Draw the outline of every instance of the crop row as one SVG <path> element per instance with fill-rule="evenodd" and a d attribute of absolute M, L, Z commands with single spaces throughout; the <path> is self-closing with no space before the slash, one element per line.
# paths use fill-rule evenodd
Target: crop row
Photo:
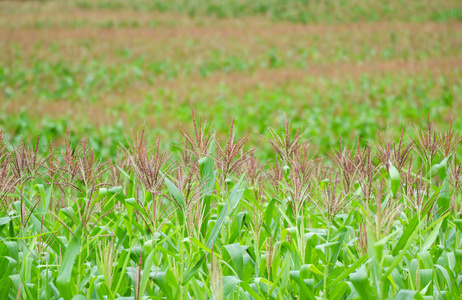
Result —
<path fill-rule="evenodd" d="M 193 131 L 181 129 L 182 138 L 177 141 L 178 153 L 162 151 L 158 141 L 152 145 L 147 144 L 144 129 L 119 146 L 117 160 L 102 161 L 96 158 L 86 138 L 73 147 L 67 137 L 64 149 L 42 148 L 39 142 L 10 145 L 0 133 L 0 266 L 0 295 L 7 299 L 235 299 L 459 299 L 462 291 L 462 220 L 461 216 L 462 168 L 455 154 L 462 137 L 450 126 L 446 129 L 438 129 L 429 121 L 423 130 L 416 126 L 408 138 L 404 131 L 394 139 L 387 134 L 378 135 L 376 142 L 369 145 L 343 144 L 324 160 L 311 150 L 303 134 L 305 127 L 294 129 L 291 121 L 284 118 L 285 131 L 280 134 L 270 127 L 266 139 L 278 155 L 275 161 L 264 163 L 259 162 L 254 149 L 245 148 L 250 136 L 235 137 L 232 122 L 227 143 L 217 142 L 211 125 L 192 113 Z"/>

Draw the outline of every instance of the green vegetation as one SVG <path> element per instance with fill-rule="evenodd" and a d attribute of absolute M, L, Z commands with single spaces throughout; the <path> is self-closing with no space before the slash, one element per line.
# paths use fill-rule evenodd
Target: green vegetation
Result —
<path fill-rule="evenodd" d="M 460 299 L 462 266 L 462 168 L 455 154 L 462 137 L 451 128 L 437 130 L 431 122 L 422 130 L 415 126 L 412 140 L 402 136 L 378 135 L 376 142 L 366 147 L 346 145 L 330 154 L 332 166 L 316 156 L 303 136 L 304 129 L 292 129 L 292 123 L 284 119 L 285 131 L 280 134 L 271 128 L 267 141 L 278 154 L 278 159 L 263 165 L 255 158 L 254 149 L 246 149 L 250 135 L 236 139 L 232 121 L 228 140 L 222 144 L 214 138 L 213 128 L 193 114 L 193 131 L 182 129 L 177 152 L 172 154 L 159 148 L 159 142 L 151 146 L 147 144 L 144 130 L 133 136 L 126 147 L 120 146 L 117 162 L 97 160 L 86 138 L 74 148 L 67 137 L 64 151 L 40 148 L 40 143 L 11 145 L 0 136 L 0 230 L 1 296 L 8 299 L 216 299 Z"/>
<path fill-rule="evenodd" d="M 462 119 L 456 117 L 457 107 L 462 104 L 462 91 L 459 71 L 455 76 L 459 82 L 451 82 L 453 78 L 446 76 L 432 77 L 420 75 L 412 76 L 400 75 L 371 78 L 364 77 L 357 81 L 344 81 L 321 78 L 305 80 L 303 84 L 289 83 L 277 88 L 260 86 L 239 96 L 223 87 L 210 87 L 209 93 L 214 94 L 216 90 L 223 89 L 218 99 L 209 100 L 199 93 L 192 95 L 195 109 L 214 122 L 215 128 L 221 137 L 227 136 L 228 123 L 233 116 L 237 116 L 235 128 L 238 133 L 266 133 L 266 124 L 278 123 L 282 124 L 281 113 L 286 112 L 294 116 L 294 125 L 301 126 L 308 122 L 310 126 L 305 133 L 305 138 L 314 137 L 313 143 L 319 150 L 321 155 L 332 146 L 337 147 L 338 137 L 352 141 L 359 137 L 362 146 L 374 140 L 377 130 L 384 130 L 389 126 L 390 130 L 398 131 L 401 126 L 415 122 L 421 124 L 422 114 L 429 114 L 437 123 L 441 124 L 454 117 L 454 128 L 462 128 Z M 124 133 L 131 132 L 123 123 L 138 124 L 143 121 L 150 122 L 146 126 L 153 136 L 160 136 L 166 142 L 179 135 L 175 133 L 180 122 L 188 127 L 189 109 L 188 104 L 174 101 L 181 98 L 176 91 L 159 89 L 155 95 L 148 94 L 145 100 L 135 104 L 128 102 L 94 113 L 80 112 L 81 118 L 75 120 L 75 110 L 81 111 L 76 105 L 66 113 L 59 117 L 53 116 L 37 118 L 26 111 L 16 114 L 4 113 L 0 115 L 0 119 L 17 143 L 23 136 L 28 138 L 39 130 L 44 146 L 64 136 L 68 125 L 75 137 L 90 132 L 89 139 L 98 157 L 109 155 L 115 158 L 118 143 L 125 141 Z M 250 144 L 261 149 L 259 156 L 264 160 L 272 157 L 271 148 L 258 139 L 252 139 Z M 106 118 L 113 121 L 104 125 L 93 125 L 91 118 Z M 278 130 L 283 129 L 281 125 L 275 125 Z M 310 99 L 301 102 L 308 94 Z M 120 119 L 119 115 L 125 115 L 125 119 Z M 79 107 L 86 107 L 83 102 Z M 350 105 L 356 102 L 361 105 Z"/>
<path fill-rule="evenodd" d="M 462 96 L 462 7 L 459 0 L 424 1 L 264 0 L 72 0 L 16 1 L 0 1 L 0 241 L 0 299 L 340 299 L 462 299 L 462 176 L 460 139 Z M 294 117 L 288 123 L 284 114 Z"/>
<path fill-rule="evenodd" d="M 286 21 L 306 23 L 321 22 L 335 23 L 340 22 L 345 22 L 393 20 L 406 21 L 461 20 L 460 11 L 461 7 L 459 1 L 441 1 L 437 3 L 428 0 L 408 2 L 403 0 L 381 1 L 364 0 L 356 1 L 334 0 L 330 1 L 314 0 L 227 0 L 223 1 L 217 0 L 173 0 L 169 1 L 155 0 L 131 0 L 127 1 L 119 0 L 99 0 L 93 1 L 81 0 L 74 3 L 78 7 L 84 9 L 110 9 L 114 10 L 125 9 L 131 9 L 137 11 L 171 11 L 188 14 L 189 16 L 206 15 L 221 18 L 255 16 L 265 16 L 277 21 Z"/>
<path fill-rule="evenodd" d="M 462 27 L 451 16 L 457 16 L 461 5 L 456 1 L 381 1 L 162 1 L 97 1 L 84 1 L 6 2 L 0 6 L 0 120 L 7 136 L 17 143 L 23 138 L 31 139 L 39 132 L 43 144 L 48 145 L 52 140 L 56 147 L 62 147 L 68 126 L 73 136 L 87 136 L 97 157 L 116 156 L 117 145 L 125 140 L 125 135 L 145 125 L 151 136 L 160 136 L 164 142 L 178 136 L 179 124 L 188 124 L 190 103 L 207 119 L 213 120 L 218 137 L 225 137 L 232 117 L 237 116 L 235 128 L 238 133 L 265 133 L 267 124 L 282 124 L 281 117 L 284 111 L 294 117 L 294 125 L 301 126 L 311 123 L 305 137 L 316 137 L 314 146 L 323 154 L 340 138 L 352 141 L 359 137 L 362 146 L 373 140 L 377 130 L 399 131 L 403 125 L 422 122 L 422 116 L 430 115 L 435 124 L 443 125 L 453 118 L 456 129 L 462 125 L 456 109 L 461 106 L 461 71 Z M 262 160 L 271 159 L 271 148 L 257 139 L 252 139 L 251 146 L 261 149 L 259 155 Z M 297 13 L 313 14 L 314 19 L 306 23 L 282 21 Z M 213 11 L 217 7 L 231 14 L 226 18 L 217 18 Z M 187 16 L 190 8 L 197 12 L 194 18 Z M 354 17 L 362 11 L 364 17 Z M 438 23 L 432 20 L 438 14 Z"/>

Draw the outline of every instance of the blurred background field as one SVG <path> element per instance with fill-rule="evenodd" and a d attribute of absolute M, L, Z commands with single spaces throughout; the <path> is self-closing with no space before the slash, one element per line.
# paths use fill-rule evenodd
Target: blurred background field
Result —
<path fill-rule="evenodd" d="M 310 122 L 306 133 L 315 148 L 326 150 L 341 137 L 351 141 L 359 137 L 363 144 L 376 137 L 376 131 L 389 128 L 396 132 L 412 123 L 424 124 L 428 113 L 436 124 L 447 124 L 452 118 L 456 128 L 462 128 L 462 120 L 459 116 L 462 103 L 462 3 L 456 0 L 424 1 L 391 0 L 387 1 L 357 0 L 353 1 L 263 0 L 248 1 L 238 0 L 174 0 L 170 1 L 148 0 L 117 1 L 100 0 L 0 1 L 0 125 L 11 139 L 31 138 L 40 133 L 43 143 L 62 144 L 68 125 L 74 142 L 87 136 L 99 155 L 115 155 L 116 145 L 125 140 L 124 135 L 145 125 L 150 137 L 161 136 L 164 148 L 177 136 L 180 123 L 191 127 L 189 104 L 193 105 L 197 115 L 214 121 L 214 127 L 220 135 L 226 135 L 232 118 L 236 118 L 235 128 L 239 134 L 254 132 L 265 134 L 268 124 L 281 131 L 284 112 L 293 117 L 296 127 Z M 255 134 L 249 144 L 268 150 L 259 152 L 270 154 L 269 146 Z"/>

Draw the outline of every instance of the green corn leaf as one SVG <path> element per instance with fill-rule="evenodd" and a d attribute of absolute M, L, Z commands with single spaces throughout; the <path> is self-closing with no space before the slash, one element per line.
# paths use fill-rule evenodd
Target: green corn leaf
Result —
<path fill-rule="evenodd" d="M 0 226 L 2 226 L 8 224 L 9 224 L 9 222 L 16 218 L 20 217 L 18 216 L 7 216 L 9 217 L 4 217 L 0 218 Z"/>
<path fill-rule="evenodd" d="M 19 274 L 15 274 L 8 277 L 12 280 L 11 281 L 15 289 L 15 297 L 17 294 L 24 295 L 25 295 L 24 299 L 35 299 L 35 298 L 32 294 L 28 285 L 26 284 L 25 286 Z M 19 293 L 17 292 L 20 291 Z"/>
<path fill-rule="evenodd" d="M 347 283 L 342 281 L 343 282 L 339 282 L 330 294 L 328 299 L 333 300 L 339 300 L 343 298 L 350 290 L 350 288 Z"/>
<path fill-rule="evenodd" d="M 210 213 L 212 193 L 215 183 L 214 159 L 208 157 L 204 157 L 199 160 L 201 179 L 202 191 L 203 195 L 204 213 L 203 211 L 204 219 L 202 225 L 201 232 L 203 236 L 206 236 L 207 231 L 207 227 L 208 221 L 210 217 Z"/>
<path fill-rule="evenodd" d="M 141 277 L 140 289 L 140 293 L 144 293 L 145 290 L 147 286 L 149 280 L 151 269 L 151 267 L 153 263 L 153 259 L 155 252 L 156 251 L 151 251 L 151 252 L 146 259 L 144 263 L 143 269 L 143 273 Z"/>
<path fill-rule="evenodd" d="M 444 280 L 445 285 L 444 285 L 440 288 L 444 289 L 448 289 L 451 285 L 451 281 L 452 283 L 451 277 L 447 269 L 437 264 L 435 266 L 435 272 L 437 275 L 437 276 L 441 275 Z M 441 279 L 440 281 L 442 281 Z"/>
<path fill-rule="evenodd" d="M 200 171 L 201 175 L 201 183 L 203 187 L 203 195 L 211 195 L 215 184 L 215 180 L 214 161 L 212 158 L 208 157 L 204 157 L 199 160 Z"/>
<path fill-rule="evenodd" d="M 208 248 L 212 248 L 213 245 L 219 234 L 228 213 L 231 215 L 241 199 L 245 190 L 240 188 L 240 180 L 233 189 L 229 197 L 229 203 L 225 204 L 217 220 L 207 241 L 206 246 Z"/>
<path fill-rule="evenodd" d="M 414 239 L 418 232 L 417 230 L 414 230 L 410 235 L 406 243 L 402 249 L 402 250 L 392 263 L 383 277 L 385 278 L 389 276 L 390 274 L 401 262 L 407 251 L 411 245 Z M 422 225 L 420 224 L 424 221 L 422 221 L 417 225 L 420 226 Z"/>
<path fill-rule="evenodd" d="M 82 295 L 77 295 L 73 297 L 72 300 L 89 300 L 88 298 Z M 109 299 L 111 299 L 110 297 Z"/>
<path fill-rule="evenodd" d="M 177 289 L 178 287 L 174 274 L 169 270 L 165 271 L 160 271 L 153 274 L 154 276 L 154 281 L 160 288 L 167 298 L 168 299 L 175 299 L 175 294 L 177 294 L 173 292 L 173 289 Z"/>
<path fill-rule="evenodd" d="M 437 175 L 437 173 L 440 177 L 440 180 L 443 181 L 446 177 L 447 167 L 447 163 L 449 160 L 451 156 L 451 155 L 442 160 L 441 162 L 432 166 L 430 172 L 432 177 Z"/>
<path fill-rule="evenodd" d="M 392 282 L 398 289 L 405 289 L 405 284 L 401 275 L 397 269 L 394 269 L 390 274 L 389 278 Z M 390 278 L 391 276 L 391 280 Z"/>
<path fill-rule="evenodd" d="M 437 237 L 441 226 L 442 224 L 443 219 L 441 219 L 433 229 L 426 239 L 424 244 L 422 250 L 425 251 L 430 248 L 432 244 L 433 244 Z"/>
<path fill-rule="evenodd" d="M 378 299 L 374 292 L 370 284 L 369 283 L 369 278 L 366 269 L 365 265 L 363 265 L 353 273 L 350 275 L 350 279 L 357 293 L 360 295 L 361 299 L 368 300 Z"/>
<path fill-rule="evenodd" d="M 49 207 L 51 199 L 51 195 L 53 190 L 53 186 L 49 186 L 47 190 L 45 192 L 45 186 L 42 184 L 37 184 L 33 187 L 37 190 L 38 190 L 41 197 L 42 203 L 40 211 L 42 212 L 46 212 Z"/>
<path fill-rule="evenodd" d="M 265 221 L 267 227 L 270 228 L 273 215 L 274 208 L 277 202 L 278 202 L 274 197 L 268 204 L 265 209 L 264 215 Z"/>
<path fill-rule="evenodd" d="M 250 287 L 250 285 L 244 282 L 241 282 L 240 285 L 241 288 L 248 293 L 255 299 L 258 300 L 262 300 L 263 298 L 255 291 Z"/>
<path fill-rule="evenodd" d="M 205 261 L 205 255 L 202 255 L 201 259 L 197 262 L 193 268 L 187 273 L 183 279 L 182 285 L 184 285 L 190 281 L 193 277 L 200 269 L 202 265 Z"/>
<path fill-rule="evenodd" d="M 81 239 L 82 231 L 82 227 L 80 224 L 76 229 L 66 250 L 64 254 L 63 260 L 57 276 L 56 283 L 58 289 L 62 297 L 70 299 L 77 294 L 78 287 L 71 283 L 72 270 L 74 266 L 75 259 L 80 252 Z"/>
<path fill-rule="evenodd" d="M 395 198 L 399 188 L 400 184 L 400 176 L 398 171 L 393 165 L 390 160 L 389 163 L 389 174 L 391 181 L 391 186 L 393 197 Z"/>
<path fill-rule="evenodd" d="M 96 284 L 95 287 L 96 292 L 100 299 L 114 300 L 114 297 L 110 289 L 105 281 L 104 281 Z M 87 299 L 85 296 L 84 299 Z M 82 295 L 77 295 L 80 296 Z M 73 298 L 74 299 L 76 296 Z"/>
<path fill-rule="evenodd" d="M 394 247 L 393 252 L 393 256 L 394 256 L 398 255 L 399 251 L 401 251 L 404 247 L 408 241 L 411 235 L 415 232 L 419 222 L 418 216 L 414 216 L 414 217 L 405 227 L 405 229 L 403 233 L 396 246 Z"/>
<path fill-rule="evenodd" d="M 234 243 L 236 244 L 225 245 L 224 247 L 230 256 L 234 266 L 235 270 L 239 277 L 239 279 L 243 280 L 244 278 L 244 262 L 243 251 L 242 246 L 238 243 Z"/>
<path fill-rule="evenodd" d="M 190 280 L 190 284 L 194 297 L 194 299 L 203 300 L 207 300 L 205 292 L 203 291 L 196 280 L 192 280 L 191 282 Z"/>
<path fill-rule="evenodd" d="M 12 258 L 16 261 L 18 262 L 19 260 L 19 250 L 18 243 L 13 241 L 8 241 L 0 240 L 0 256 L 8 256 Z"/>
<path fill-rule="evenodd" d="M 437 203 L 441 213 L 443 213 L 449 209 L 450 203 L 450 193 L 451 187 L 448 181 L 448 179 L 444 179 L 443 184 L 441 187 L 441 190 L 438 196 L 438 198 Z"/>
<path fill-rule="evenodd" d="M 240 279 L 235 276 L 224 276 L 223 279 L 223 294 L 224 298 L 228 297 L 229 294 L 232 293 L 236 286 L 241 282 L 242 282 Z"/>
<path fill-rule="evenodd" d="M 346 278 L 361 266 L 367 259 L 367 255 L 363 255 L 362 257 L 355 261 L 355 263 L 353 264 L 344 271 L 339 275 L 331 282 L 328 282 L 328 288 L 332 288 L 340 281 Z"/>
<path fill-rule="evenodd" d="M 171 194 L 173 198 L 176 205 L 181 209 L 185 208 L 184 207 L 184 198 L 180 190 L 165 176 L 165 178 L 164 180 L 166 184 L 170 194 Z"/>
<path fill-rule="evenodd" d="M 419 264 L 421 269 L 432 269 L 434 268 L 434 264 L 432 258 L 432 254 L 431 256 L 430 252 L 425 251 L 423 252 L 418 253 Z"/>
<path fill-rule="evenodd" d="M 190 241 L 192 242 L 197 246 L 206 252 L 210 254 L 212 253 L 212 250 L 205 245 L 200 241 L 195 238 L 190 238 L 192 237 L 185 239 L 185 241 Z M 221 259 L 221 255 L 215 251 L 213 252 L 215 257 L 216 256 L 219 259 Z"/>
<path fill-rule="evenodd" d="M 420 287 L 425 287 L 420 290 L 421 295 L 426 295 L 428 296 L 433 294 L 433 287 L 432 289 L 433 283 L 432 285 L 433 279 L 433 269 L 420 269 L 419 273 L 420 275 Z"/>
<path fill-rule="evenodd" d="M 333 248 L 333 251 L 331 255 L 329 266 L 329 273 L 333 269 L 338 258 L 339 254 L 344 242 L 345 236 L 347 232 L 347 228 L 343 226 L 344 227 L 340 228 L 337 234 L 337 241 Z"/>
<path fill-rule="evenodd" d="M 313 292 L 307 285 L 304 281 L 301 275 L 301 271 L 300 270 L 296 270 L 294 271 L 290 271 L 289 274 L 292 279 L 297 283 L 300 289 L 300 298 L 303 299 L 315 300 L 315 298 Z"/>
<path fill-rule="evenodd" d="M 462 219 L 457 219 L 453 220 L 453 221 L 455 225 L 456 230 L 460 232 L 461 234 L 462 232 Z"/>
<path fill-rule="evenodd" d="M 17 261 L 12 258 L 7 256 L 2 256 L 4 257 L 0 257 L 0 271 L 1 269 L 0 278 L 0 295 L 3 299 L 7 299 L 12 283 L 10 276 L 13 272 L 17 265 Z"/>
<path fill-rule="evenodd" d="M 417 292 L 416 291 L 408 290 L 400 290 L 395 297 L 394 300 L 410 300 L 414 299 L 415 296 Z"/>

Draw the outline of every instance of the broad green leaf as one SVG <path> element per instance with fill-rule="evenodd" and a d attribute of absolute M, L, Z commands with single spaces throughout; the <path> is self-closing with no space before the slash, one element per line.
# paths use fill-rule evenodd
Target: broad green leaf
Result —
<path fill-rule="evenodd" d="M 448 179 L 444 179 L 441 189 L 440 194 L 439 192 L 437 203 L 441 213 L 443 213 L 449 209 L 450 203 L 450 192 L 451 188 Z"/>
<path fill-rule="evenodd" d="M 347 283 L 342 281 L 341 283 L 340 281 L 329 295 L 329 300 L 338 300 L 342 299 L 345 295 L 348 295 L 348 291 L 350 291 L 350 288 Z"/>
<path fill-rule="evenodd" d="M 208 157 L 204 157 L 199 160 L 200 171 L 201 175 L 201 183 L 203 186 L 203 195 L 211 195 L 215 184 L 215 180 L 214 161 L 212 158 Z"/>
<path fill-rule="evenodd" d="M 400 239 L 395 247 L 394 246 L 393 252 L 393 256 L 394 256 L 398 255 L 399 251 L 401 251 L 404 247 L 408 241 L 410 237 L 417 229 L 416 229 L 419 223 L 419 221 L 418 216 L 414 216 L 414 217 L 405 227 L 405 229 Z"/>
<path fill-rule="evenodd" d="M 202 265 L 205 261 L 205 255 L 202 255 L 201 258 L 195 265 L 186 275 L 183 279 L 182 285 L 184 285 L 192 279 L 195 274 L 199 271 Z"/>
<path fill-rule="evenodd" d="M 180 210 L 184 208 L 184 198 L 180 190 L 165 176 L 165 178 L 164 180 L 166 184 L 170 194 L 171 194 L 173 198 L 175 203 L 180 209 Z"/>
<path fill-rule="evenodd" d="M 66 250 L 65 249 L 63 260 L 57 276 L 56 283 L 57 287 L 60 292 L 62 297 L 70 299 L 77 294 L 78 288 L 71 282 L 72 270 L 74 266 L 75 259 L 80 252 L 81 239 L 82 231 L 82 227 L 80 224 L 76 229 Z"/>
<path fill-rule="evenodd" d="M 389 173 L 391 181 L 391 186 L 393 197 L 394 198 L 395 198 L 397 193 L 400 186 L 400 176 L 398 171 L 393 165 L 390 160 L 389 162 Z"/>
<path fill-rule="evenodd" d="M 4 217 L 0 218 L 0 226 L 6 225 L 7 224 L 14 219 L 20 217 L 18 216 L 13 216 L 11 217 L 7 216 L 9 217 Z"/>
<path fill-rule="evenodd" d="M 224 276 L 223 279 L 223 295 L 225 299 L 230 293 L 232 293 L 236 286 L 242 281 L 237 278 L 238 277 L 232 276 Z"/>
<path fill-rule="evenodd" d="M 300 270 L 296 270 L 294 271 L 290 271 L 289 273 L 291 278 L 295 280 L 295 281 L 298 285 L 300 289 L 300 291 L 299 295 L 301 299 L 304 299 L 315 300 L 315 298 L 312 290 L 308 288 L 308 287 L 301 276 L 301 272 Z"/>
<path fill-rule="evenodd" d="M 357 293 L 360 295 L 361 299 L 367 300 L 371 299 L 369 300 L 377 299 L 377 297 L 374 292 L 370 284 L 369 283 L 369 278 L 366 269 L 365 265 L 363 265 L 353 273 L 350 275 L 350 279 Z"/>
<path fill-rule="evenodd" d="M 214 161 L 211 157 L 204 157 L 199 160 L 200 171 L 201 175 L 201 183 L 202 187 L 203 199 L 202 198 L 204 208 L 203 215 L 204 216 L 201 231 L 202 235 L 205 237 L 207 233 L 207 227 L 208 221 L 210 217 L 211 201 L 213 189 L 215 184 L 215 180 Z"/>
<path fill-rule="evenodd" d="M 418 232 L 419 231 L 415 230 L 410 234 L 409 238 L 399 254 L 394 261 L 390 266 L 383 277 L 385 278 L 389 276 L 392 271 L 397 267 L 405 255 L 407 250 L 408 250 L 412 243 L 414 239 Z M 417 225 L 420 226 L 422 225 L 420 224 L 424 221 L 422 221 Z"/>
<path fill-rule="evenodd" d="M 432 244 L 433 244 L 437 237 L 443 220 L 440 220 L 426 239 L 424 244 L 422 250 L 425 251 L 429 248 L 430 248 Z"/>
<path fill-rule="evenodd" d="M 154 278 L 154 282 L 158 285 L 167 298 L 168 299 L 175 299 L 175 296 L 173 296 L 177 293 L 172 290 L 174 289 L 178 289 L 178 285 L 174 275 L 169 269 L 168 271 L 160 271 L 153 274 Z"/>
<path fill-rule="evenodd" d="M 151 267 L 153 263 L 153 259 L 155 252 L 153 251 L 151 251 L 144 262 L 143 273 L 141 277 L 140 290 L 141 293 L 145 293 L 144 292 L 148 283 L 151 270 Z"/>
<path fill-rule="evenodd" d="M 328 287 L 331 288 L 337 284 L 337 283 L 345 278 L 346 278 L 361 266 L 367 259 L 367 255 L 364 255 L 353 264 L 344 271 L 331 282 L 328 282 Z"/>
<path fill-rule="evenodd" d="M 206 246 L 208 248 L 212 248 L 221 230 L 226 217 L 232 214 L 234 210 L 237 206 L 242 197 L 244 190 L 240 188 L 240 180 L 233 189 L 229 197 L 229 202 L 225 204 L 217 220 L 207 241 Z"/>
<path fill-rule="evenodd" d="M 400 290 L 395 297 L 394 300 L 410 300 L 414 299 L 415 296 L 417 292 L 416 291 L 408 290 Z"/>
<path fill-rule="evenodd" d="M 230 256 L 231 258 L 236 271 L 239 277 L 239 279 L 243 280 L 244 278 L 244 264 L 243 251 L 242 246 L 238 243 L 234 243 L 236 244 L 225 245 L 224 247 Z"/>
<path fill-rule="evenodd" d="M 105 281 L 97 283 L 95 287 L 97 295 L 99 296 L 99 300 L 100 299 L 114 300 L 114 297 L 110 289 Z M 85 299 L 87 298 L 85 297 L 84 297 Z"/>
<path fill-rule="evenodd" d="M 212 254 L 212 250 L 205 245 L 201 242 L 195 238 L 187 238 L 186 240 L 193 242 L 194 244 L 200 248 L 208 253 Z M 219 259 L 221 259 L 221 255 L 215 251 L 213 252 L 215 257 L 216 256 Z"/>
<path fill-rule="evenodd" d="M 12 285 L 12 282 L 9 276 L 12 275 L 13 271 L 16 267 L 17 265 L 17 261 L 12 258 L 7 256 L 2 256 L 4 257 L 0 257 L 0 271 L 1 269 L 0 278 L 0 296 L 1 296 L 6 299 L 8 296 L 10 289 Z"/>
<path fill-rule="evenodd" d="M 73 297 L 72 300 L 89 300 L 88 298 L 82 295 L 77 295 Z"/>

